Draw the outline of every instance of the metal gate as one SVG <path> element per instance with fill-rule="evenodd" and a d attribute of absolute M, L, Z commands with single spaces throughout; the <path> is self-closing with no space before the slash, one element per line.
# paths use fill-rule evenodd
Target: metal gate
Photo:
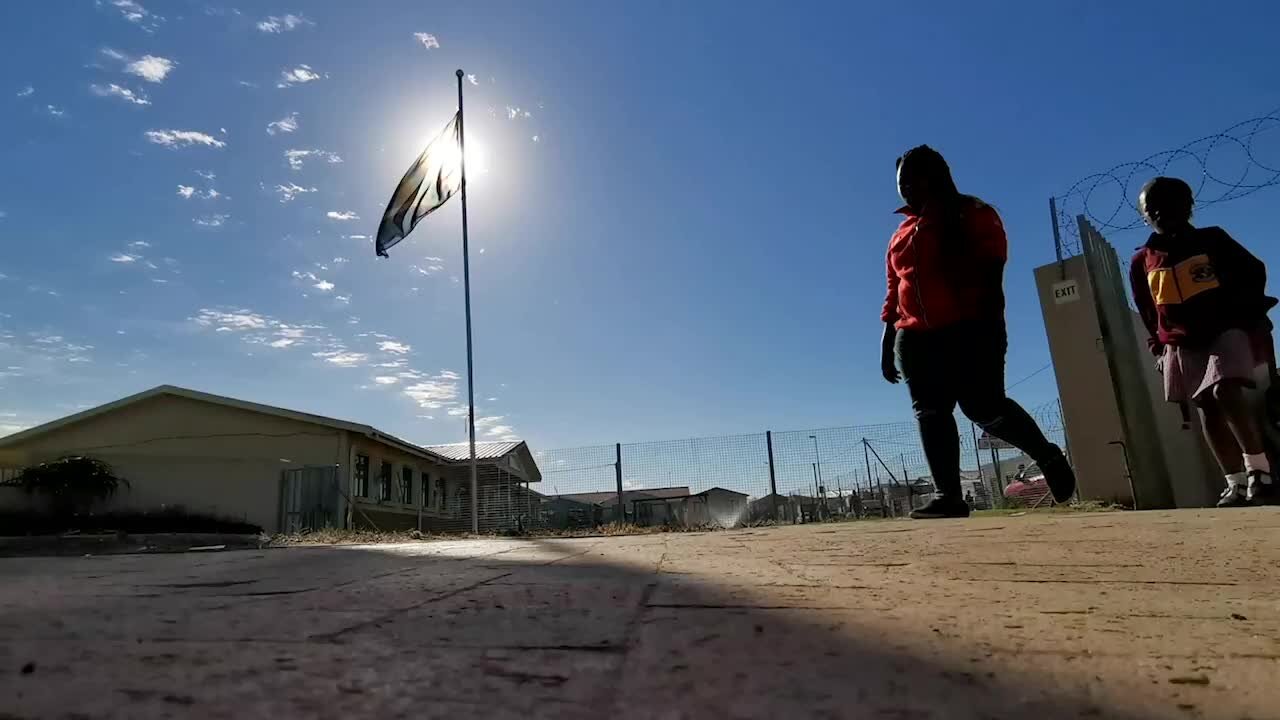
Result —
<path fill-rule="evenodd" d="M 325 466 L 283 470 L 280 488 L 280 532 L 289 533 L 339 526 L 339 499 L 340 495 L 337 478 L 337 468 L 333 466 Z"/>

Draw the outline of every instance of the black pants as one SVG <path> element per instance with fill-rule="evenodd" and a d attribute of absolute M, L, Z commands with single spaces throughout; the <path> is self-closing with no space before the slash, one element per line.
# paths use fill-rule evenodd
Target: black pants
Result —
<path fill-rule="evenodd" d="M 990 434 L 1017 447 L 1040 464 L 1058 457 L 1061 451 L 1047 439 L 1025 410 L 1004 393 L 1004 368 L 1008 337 L 1003 322 L 991 323 L 966 323 L 935 330 L 901 330 L 896 339 L 897 358 L 909 391 L 925 454 L 938 494 L 960 497 L 960 455 L 959 436 L 954 414 L 957 403 L 964 414 Z"/>

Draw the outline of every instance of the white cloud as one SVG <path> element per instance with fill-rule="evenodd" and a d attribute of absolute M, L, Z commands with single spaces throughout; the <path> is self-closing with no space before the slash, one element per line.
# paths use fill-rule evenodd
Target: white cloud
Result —
<path fill-rule="evenodd" d="M 323 292 L 328 292 L 334 289 L 334 284 L 325 280 L 321 280 L 313 285 L 314 288 Z"/>
<path fill-rule="evenodd" d="M 51 104 L 46 106 L 46 110 L 50 116 L 57 118 L 63 117 L 65 114 L 65 110 L 57 107 Z"/>
<path fill-rule="evenodd" d="M 479 84 L 475 74 L 467 74 L 467 78 L 472 85 L 474 86 Z"/>
<path fill-rule="evenodd" d="M 16 93 L 16 96 L 20 98 L 31 96 L 35 91 L 34 86 L 29 85 L 24 88 Z"/>
<path fill-rule="evenodd" d="M 333 220 L 344 221 L 356 220 L 360 217 L 353 211 L 328 211 L 326 217 Z"/>
<path fill-rule="evenodd" d="M 127 64 L 125 68 L 125 72 L 135 75 L 149 82 L 158 83 L 163 81 L 176 65 L 175 61 L 162 57 L 149 55 L 145 55 L 139 59 Z"/>
<path fill-rule="evenodd" d="M 128 57 L 124 54 L 110 47 L 103 47 L 100 52 L 103 55 L 113 60 L 124 62 L 128 60 Z"/>
<path fill-rule="evenodd" d="M 198 170 L 194 172 L 198 176 L 206 180 L 211 182 L 216 179 L 216 175 L 210 171 L 204 171 Z"/>
<path fill-rule="evenodd" d="M 336 295 L 334 299 L 338 302 L 345 303 L 349 303 L 352 297 L 348 295 Z"/>
<path fill-rule="evenodd" d="M 287 14 L 281 17 L 269 16 L 264 20 L 257 23 L 257 29 L 262 32 L 276 34 L 291 31 L 303 25 L 314 25 L 313 22 L 300 15 Z"/>
<path fill-rule="evenodd" d="M 302 64 L 294 68 L 281 71 L 281 78 L 277 85 L 278 88 L 285 88 L 297 85 L 312 82 L 321 79 L 322 76 L 314 71 L 310 66 Z"/>
<path fill-rule="evenodd" d="M 133 241 L 128 244 L 129 247 L 134 248 L 147 248 L 151 247 L 150 243 L 143 241 Z"/>
<path fill-rule="evenodd" d="M 353 234 L 347 236 L 348 239 L 361 240 L 369 240 L 373 239 L 370 236 L 361 234 Z"/>
<path fill-rule="evenodd" d="M 179 184 L 177 191 L 178 195 L 186 199 L 190 199 L 197 190 L 192 186 L 187 186 Z"/>
<path fill-rule="evenodd" d="M 118 9 L 124 19 L 141 27 L 151 33 L 163 18 L 151 13 L 135 0 L 112 0 L 111 4 Z"/>
<path fill-rule="evenodd" d="M 278 133 L 291 133 L 297 130 L 298 126 L 298 112 L 291 112 L 288 116 L 272 122 L 267 125 L 266 130 L 269 135 L 274 135 Z"/>
<path fill-rule="evenodd" d="M 431 34 L 423 32 L 416 32 L 412 35 L 427 49 L 436 49 L 440 47 L 440 44 L 435 36 Z"/>
<path fill-rule="evenodd" d="M 329 151 L 314 149 L 289 149 L 284 154 L 288 163 L 292 169 L 297 170 L 301 169 L 306 158 L 314 156 L 331 164 L 337 164 L 343 162 L 342 158 L 336 153 Z"/>
<path fill-rule="evenodd" d="M 539 136 L 537 135 L 533 135 L 531 139 L 532 139 L 532 142 L 537 143 L 539 142 Z"/>
<path fill-rule="evenodd" d="M 118 85 L 113 82 L 105 86 L 94 84 L 90 85 L 91 92 L 100 97 L 116 97 L 133 104 L 141 106 L 146 106 L 151 104 L 150 100 L 143 94 Z"/>
<path fill-rule="evenodd" d="M 496 425 L 488 429 L 485 435 L 492 436 L 506 436 L 514 432 L 514 428 L 508 425 Z"/>
<path fill-rule="evenodd" d="M 216 199 L 223 196 L 220 192 L 212 188 L 206 190 L 204 197 L 207 199 Z"/>
<path fill-rule="evenodd" d="M 475 423 L 477 428 L 484 428 L 497 425 L 506 418 L 503 416 L 484 416 L 476 419 Z"/>
<path fill-rule="evenodd" d="M 198 225 L 208 227 L 220 227 L 231 217 L 226 214 L 211 214 L 192 220 Z"/>
<path fill-rule="evenodd" d="M 229 312 L 209 309 L 201 309 L 198 316 L 194 319 L 197 324 L 204 326 L 215 326 L 229 330 L 257 330 L 267 328 L 273 321 L 266 317 L 247 309 L 234 310 Z"/>
<path fill-rule="evenodd" d="M 140 256 L 122 253 L 117 253 L 110 258 L 111 262 L 125 264 L 134 263 L 140 259 Z"/>
<path fill-rule="evenodd" d="M 321 358 L 329 363 L 339 367 L 358 367 L 366 362 L 367 358 L 367 354 L 344 351 L 323 351 L 312 353 L 313 357 Z"/>
<path fill-rule="evenodd" d="M 399 378 L 392 376 L 376 376 L 373 381 L 380 385 L 389 385 L 399 383 Z"/>
<path fill-rule="evenodd" d="M 257 88 L 260 86 L 255 83 L 248 81 L 243 80 L 239 80 L 237 84 L 242 87 L 253 88 Z"/>
<path fill-rule="evenodd" d="M 266 344 L 270 347 L 280 349 L 286 348 L 296 343 L 296 340 L 289 338 L 281 338 Z"/>
<path fill-rule="evenodd" d="M 150 130 L 144 134 L 151 143 L 173 148 L 184 147 L 198 144 L 216 148 L 222 148 L 226 146 L 226 142 L 218 140 L 212 136 L 202 132 L 185 130 Z"/>
<path fill-rule="evenodd" d="M 291 183 L 288 185 L 277 185 L 276 190 L 281 196 L 280 203 L 286 203 L 292 201 L 296 196 L 301 194 L 317 192 L 317 188 L 313 187 L 304 187 Z"/>
<path fill-rule="evenodd" d="M 333 263 L 338 264 L 350 262 L 347 258 L 343 257 L 335 257 L 332 261 Z"/>
<path fill-rule="evenodd" d="M 424 409 L 435 409 L 456 401 L 458 390 L 456 383 L 429 380 L 406 386 L 402 392 Z"/>
<path fill-rule="evenodd" d="M 454 417 L 464 417 L 468 415 L 469 411 L 469 406 L 456 406 L 451 408 L 447 412 L 447 414 Z"/>
<path fill-rule="evenodd" d="M 406 344 L 395 341 L 387 340 L 378 343 L 378 347 L 381 351 L 398 355 L 403 355 L 411 352 L 411 346 Z"/>
<path fill-rule="evenodd" d="M 461 376 L 457 373 L 452 371 L 446 370 L 442 370 L 436 377 L 440 379 L 451 380 L 459 380 Z"/>

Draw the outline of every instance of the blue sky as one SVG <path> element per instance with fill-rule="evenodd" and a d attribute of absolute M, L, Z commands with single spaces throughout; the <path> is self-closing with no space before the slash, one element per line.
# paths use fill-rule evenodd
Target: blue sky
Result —
<path fill-rule="evenodd" d="M 909 417 L 905 392 L 879 381 L 877 358 L 884 247 L 896 223 L 893 158 L 922 141 L 945 152 L 963 189 L 992 201 L 1003 214 L 1012 247 L 1008 275 L 1011 382 L 1049 362 L 1031 270 L 1053 258 L 1046 200 L 1085 175 L 1180 144 L 1280 106 L 1278 8 L 1270 3 L 765 3 L 711 2 L 311 3 L 104 1 L 5 5 L 0 41 L 0 431 L 10 431 L 165 382 L 370 423 L 420 443 L 462 440 L 465 402 L 459 207 L 453 200 L 380 261 L 369 240 L 399 175 L 455 109 L 454 68 L 467 70 L 467 136 L 485 157 L 470 179 L 478 402 L 482 438 L 524 437 L 536 448 L 891 421 Z M 1205 210 L 1201 222 L 1222 224 L 1271 263 L 1280 259 L 1269 213 L 1276 190 Z M 1013 394 L 1031 406 L 1057 397 L 1051 372 L 1019 385 Z M 1123 251 L 1143 238 L 1131 232 L 1111 235 Z"/>

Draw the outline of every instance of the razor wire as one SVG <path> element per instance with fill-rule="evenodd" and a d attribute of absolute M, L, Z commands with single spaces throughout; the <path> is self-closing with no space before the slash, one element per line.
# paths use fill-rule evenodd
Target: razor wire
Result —
<path fill-rule="evenodd" d="M 1055 197 L 1058 224 L 1063 233 L 1062 248 L 1064 256 L 1080 255 L 1082 251 L 1075 217 L 1082 214 L 1099 230 L 1125 231 L 1142 227 L 1144 222 L 1137 210 L 1138 194 L 1143 184 L 1154 176 L 1171 175 L 1180 177 L 1193 187 L 1197 209 L 1245 197 L 1265 188 L 1280 186 L 1280 112 L 1279 108 L 1268 114 L 1238 123 L 1220 132 L 1202 137 L 1177 148 L 1160 151 L 1139 160 L 1121 163 L 1105 171 L 1092 174 L 1076 182 L 1064 193 Z"/>

